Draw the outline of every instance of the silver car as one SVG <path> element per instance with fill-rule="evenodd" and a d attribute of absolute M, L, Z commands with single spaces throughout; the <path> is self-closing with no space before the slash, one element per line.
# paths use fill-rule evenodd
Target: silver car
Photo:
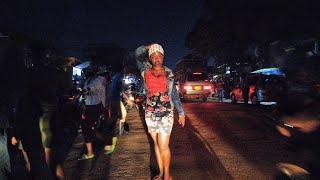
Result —
<path fill-rule="evenodd" d="M 187 99 L 197 99 L 201 98 L 204 102 L 207 101 L 208 98 L 212 92 L 213 87 L 209 80 L 208 76 L 204 73 L 200 72 L 195 72 L 193 73 L 189 73 L 182 79 L 180 79 L 178 87 L 180 97 L 183 101 Z"/>

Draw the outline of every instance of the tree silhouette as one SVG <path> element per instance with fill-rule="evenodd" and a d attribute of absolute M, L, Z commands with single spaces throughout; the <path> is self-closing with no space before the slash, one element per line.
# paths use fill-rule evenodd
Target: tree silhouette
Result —
<path fill-rule="evenodd" d="M 253 44 L 264 47 L 271 42 L 277 40 L 282 40 L 284 41 L 299 37 L 319 37 L 320 27 L 318 21 L 320 17 L 317 6 L 320 3 L 314 0 L 306 1 L 289 1 L 261 0 L 257 1 L 249 0 L 236 1 L 228 0 L 205 0 L 203 7 L 203 14 L 197 21 L 191 32 L 187 35 L 185 43 L 186 47 L 192 50 L 200 53 L 204 56 L 214 56 L 218 61 L 218 63 L 230 63 L 241 60 L 249 60 L 247 53 L 248 47 Z"/>

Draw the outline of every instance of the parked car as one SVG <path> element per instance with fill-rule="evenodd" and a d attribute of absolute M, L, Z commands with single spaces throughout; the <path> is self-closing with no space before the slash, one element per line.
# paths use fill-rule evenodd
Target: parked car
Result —
<path fill-rule="evenodd" d="M 183 78 L 179 80 L 178 88 L 180 97 L 183 101 L 187 99 L 192 99 L 196 98 L 198 99 L 200 98 L 205 102 L 212 93 L 212 89 L 213 89 L 212 83 L 209 82 L 209 80 L 208 76 L 204 73 L 198 72 L 194 72 L 196 73 L 189 73 Z"/>
<path fill-rule="evenodd" d="M 249 77 L 250 78 L 248 86 L 244 86 L 243 84 L 236 84 L 234 88 L 233 87 L 230 93 L 230 96 L 232 103 L 236 103 L 240 101 L 244 101 L 246 104 L 249 100 L 254 104 L 259 104 L 262 102 L 273 102 L 277 103 L 278 102 L 281 95 L 282 92 L 283 94 L 285 84 L 285 80 L 284 76 L 276 75 L 275 75 L 254 74 Z M 245 98 L 246 95 L 245 88 L 247 88 L 247 98 Z"/>
<path fill-rule="evenodd" d="M 237 84 L 231 89 L 230 96 L 232 103 L 243 102 L 247 103 L 247 99 L 246 101 L 243 95 L 244 91 L 243 93 L 243 88 L 239 82 L 238 84 Z M 249 96 L 250 98 L 253 94 L 255 86 L 253 85 L 252 84 L 249 88 Z"/>

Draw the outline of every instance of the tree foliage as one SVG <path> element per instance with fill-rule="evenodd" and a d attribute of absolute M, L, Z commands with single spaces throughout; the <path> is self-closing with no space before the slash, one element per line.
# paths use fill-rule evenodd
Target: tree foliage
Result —
<path fill-rule="evenodd" d="M 185 46 L 191 50 L 199 52 L 204 56 L 213 56 L 222 63 L 238 61 L 239 59 L 246 60 L 247 56 L 246 53 L 249 46 L 253 44 L 262 46 L 276 40 L 289 40 L 298 37 L 315 37 L 319 36 L 320 27 L 319 22 L 320 15 L 317 7 L 318 2 L 314 0 L 306 1 L 289 1 L 261 0 L 257 1 L 249 0 L 236 1 L 232 0 L 205 0 L 203 7 L 203 14 L 197 21 L 191 32 L 186 36 Z"/>

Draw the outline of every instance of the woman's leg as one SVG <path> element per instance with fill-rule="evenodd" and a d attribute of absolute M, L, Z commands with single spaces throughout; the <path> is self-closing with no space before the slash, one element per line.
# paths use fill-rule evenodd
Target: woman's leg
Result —
<path fill-rule="evenodd" d="M 93 152 L 92 143 L 93 142 L 86 142 L 87 154 L 89 156 L 95 154 Z"/>
<path fill-rule="evenodd" d="M 122 135 L 124 131 L 124 124 L 126 120 L 127 112 L 124 105 L 122 101 L 120 101 L 120 112 L 121 112 L 119 124 L 119 135 Z"/>
<path fill-rule="evenodd" d="M 154 143 L 154 147 L 156 156 L 157 162 L 159 169 L 159 174 L 158 176 L 162 177 L 163 175 L 163 163 L 161 154 L 159 146 L 158 137 L 159 136 L 158 133 L 150 133 L 150 134 L 152 138 Z"/>
<path fill-rule="evenodd" d="M 118 135 L 117 128 L 117 123 L 119 120 L 119 114 L 121 113 L 120 106 L 120 101 L 112 101 L 110 105 L 110 109 L 108 110 L 111 123 L 109 127 L 109 131 L 106 140 L 106 144 L 104 148 L 105 152 L 105 154 L 112 154 L 116 146 L 117 140 L 117 133 Z"/>
<path fill-rule="evenodd" d="M 54 113 L 54 109 L 55 108 L 51 107 L 44 106 L 44 113 L 41 118 L 40 116 L 39 125 L 41 134 L 42 142 L 44 149 L 46 162 L 48 166 L 50 166 L 51 154 L 52 132 L 51 125 L 51 124 L 54 119 L 53 118 Z"/>
<path fill-rule="evenodd" d="M 87 154 L 84 154 L 83 157 L 78 160 L 89 159 L 84 156 L 86 156 L 90 158 L 93 158 L 94 154 L 92 141 L 95 135 L 96 130 L 95 129 L 95 123 L 99 117 L 99 106 L 97 105 L 94 105 L 90 106 L 86 106 L 86 114 L 85 112 L 86 119 L 82 120 L 82 126 L 83 134 L 85 139 L 85 143 L 87 150 Z"/>
<path fill-rule="evenodd" d="M 120 121 L 125 122 L 126 121 L 127 111 L 122 101 L 120 101 L 120 106 L 121 114 L 120 118 L 121 117 Z"/>
<path fill-rule="evenodd" d="M 87 151 L 87 155 L 89 156 L 94 154 L 93 152 L 92 143 L 92 139 L 94 132 L 92 129 L 93 124 L 94 124 L 91 119 L 90 119 L 83 120 L 86 122 L 83 122 L 82 127 L 83 132 L 85 140 L 85 143 Z"/>
<path fill-rule="evenodd" d="M 55 171 L 55 174 L 58 180 L 64 180 L 65 178 L 65 177 L 62 165 L 61 164 L 57 164 Z"/>
<path fill-rule="evenodd" d="M 170 172 L 170 166 L 171 154 L 169 146 L 170 140 L 170 134 L 159 134 L 158 138 L 158 142 L 161 156 L 163 164 L 164 174 L 164 179 L 167 180 L 171 179 Z"/>

